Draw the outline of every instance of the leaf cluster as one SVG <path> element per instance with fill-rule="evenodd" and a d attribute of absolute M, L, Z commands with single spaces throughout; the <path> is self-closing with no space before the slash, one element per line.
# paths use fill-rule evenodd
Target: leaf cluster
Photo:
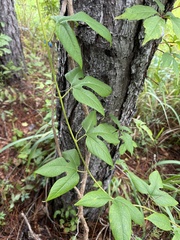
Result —
<path fill-rule="evenodd" d="M 145 37 L 143 43 L 144 44 L 145 44 L 151 40 L 156 39 L 163 37 L 165 30 L 166 24 L 166 20 L 169 19 L 172 23 L 173 29 L 178 38 L 180 38 L 180 18 L 174 16 L 173 12 L 169 12 L 165 13 L 165 6 L 158 0 L 154 1 L 156 2 L 159 8 L 159 12 L 154 9 L 153 7 L 141 5 L 135 5 L 129 8 L 127 8 L 125 12 L 119 16 L 114 19 L 120 19 L 124 20 L 125 19 L 133 21 L 136 20 L 143 20 L 143 25 L 145 29 Z"/>
<path fill-rule="evenodd" d="M 112 38 L 110 33 L 108 29 L 107 28 L 85 13 L 83 12 L 79 12 L 75 14 L 70 16 L 56 16 L 52 17 L 55 22 L 56 22 L 55 33 L 57 37 L 60 41 L 65 49 L 72 58 L 79 64 L 79 65 L 81 69 L 83 64 L 82 57 L 80 47 L 77 40 L 75 33 L 68 23 L 69 22 L 82 22 L 86 23 L 89 27 L 95 31 L 101 36 L 109 42 L 111 43 L 112 42 Z"/>

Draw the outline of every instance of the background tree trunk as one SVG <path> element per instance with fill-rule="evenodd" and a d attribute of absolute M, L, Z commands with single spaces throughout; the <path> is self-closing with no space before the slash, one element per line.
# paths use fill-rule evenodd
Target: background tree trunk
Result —
<path fill-rule="evenodd" d="M 88 27 L 82 23 L 78 24 L 77 34 L 83 54 L 84 68 L 85 75 L 90 75 L 103 81 L 112 87 L 113 91 L 111 95 L 107 98 L 102 100 L 106 113 L 106 121 L 110 113 L 117 116 L 122 125 L 128 125 L 136 111 L 136 103 L 139 93 L 141 92 L 149 65 L 160 41 L 160 40 L 150 42 L 142 46 L 144 35 L 144 29 L 141 21 L 136 21 L 114 20 L 114 17 L 123 13 L 127 7 L 137 4 L 152 5 L 157 9 L 157 6 L 154 1 L 136 1 L 132 0 L 128 1 L 116 0 L 74 0 L 74 12 L 84 11 L 107 27 L 112 34 L 113 40 L 112 47 L 102 38 Z M 66 109 L 72 128 L 75 134 L 81 127 L 81 122 L 84 117 L 84 113 L 81 105 L 74 100 L 70 93 L 64 100 Z M 96 179 L 102 181 L 106 188 L 110 181 L 113 171 L 103 162 L 91 156 L 90 169 Z M 61 113 L 61 107 L 57 106 L 57 113 L 59 124 L 59 132 L 60 146 L 63 151 L 69 149 L 74 148 L 74 146 Z M 68 83 L 65 81 L 64 76 L 68 69 L 68 58 L 61 46 L 60 50 L 59 77 L 59 85 L 62 92 L 69 88 Z M 59 209 L 60 207 L 64 207 L 77 201 L 77 195 L 73 191 L 59 198 L 54 200 L 54 205 L 55 209 Z M 96 218 L 98 213 L 96 209 L 85 209 L 85 214 L 88 219 L 92 220 Z M 111 149 L 111 154 L 114 160 L 118 157 L 116 149 Z M 166 6 L 166 10 L 170 10 L 174 1 L 165 1 L 169 3 Z M 92 189 L 92 182 L 89 178 L 86 190 Z M 80 147 L 84 147 L 82 143 Z"/>
<path fill-rule="evenodd" d="M 9 44 L 9 48 L 11 52 L 11 54 L 6 54 L 1 57 L 0 58 L 0 65 L 6 65 L 9 63 L 8 62 L 12 61 L 15 66 L 18 67 L 22 67 L 22 70 L 14 73 L 13 75 L 13 79 L 11 80 L 18 80 L 22 77 L 23 73 L 23 71 L 25 68 L 24 58 L 21 41 L 20 36 L 20 32 L 18 28 L 18 24 L 14 7 L 14 3 L 13 0 L 9 0 L 3 1 L 5 0 L 0 0 L 0 22 L 4 23 L 5 25 L 4 27 L 0 26 L 0 32 L 7 35 L 12 38 L 12 40 Z"/>

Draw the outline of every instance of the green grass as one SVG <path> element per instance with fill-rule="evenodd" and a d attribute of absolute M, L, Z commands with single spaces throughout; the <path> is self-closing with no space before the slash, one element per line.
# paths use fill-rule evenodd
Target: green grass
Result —
<path fill-rule="evenodd" d="M 161 136 L 166 137 L 165 135 L 169 133 L 171 138 L 171 142 L 178 139 L 180 135 L 180 88 L 177 84 L 177 79 L 171 67 L 162 69 L 161 64 L 161 59 L 157 53 L 154 58 L 149 69 L 148 74 L 148 78 L 146 79 L 143 92 L 140 95 L 138 102 L 138 114 L 141 120 L 145 122 L 150 129 L 151 129 L 156 140 L 162 140 Z"/>

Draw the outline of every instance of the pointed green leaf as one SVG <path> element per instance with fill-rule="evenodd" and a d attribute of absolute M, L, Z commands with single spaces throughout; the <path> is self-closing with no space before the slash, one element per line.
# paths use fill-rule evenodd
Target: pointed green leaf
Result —
<path fill-rule="evenodd" d="M 35 173 L 48 177 L 53 177 L 57 176 L 61 174 L 66 170 L 63 170 L 67 168 L 69 169 L 73 169 L 71 170 L 77 171 L 77 169 L 80 163 L 80 160 L 77 152 L 75 149 L 71 149 L 73 150 L 70 150 L 63 152 L 63 157 L 57 158 L 49 162 L 41 167 L 37 170 L 36 169 Z M 68 162 L 64 159 L 70 160 L 70 162 Z"/>
<path fill-rule="evenodd" d="M 179 39 L 180 37 L 180 18 L 176 17 L 172 14 L 170 18 L 170 19 L 172 23 L 174 32 Z"/>
<path fill-rule="evenodd" d="M 94 207 L 96 208 L 104 206 L 108 201 L 112 200 L 110 196 L 105 192 L 100 189 L 96 191 L 92 191 L 83 196 L 82 199 L 81 199 L 74 205 L 77 206 Z"/>
<path fill-rule="evenodd" d="M 179 59 L 180 59 L 180 54 L 174 53 L 173 52 L 174 57 L 175 57 Z"/>
<path fill-rule="evenodd" d="M 84 78 L 84 76 L 83 72 L 80 67 L 77 67 L 67 73 L 65 76 L 68 81 L 72 86 L 74 82 L 75 81 L 77 80 L 75 79 L 79 79 Z"/>
<path fill-rule="evenodd" d="M 154 0 L 157 4 L 159 8 L 163 13 L 165 9 L 164 3 L 163 5 L 162 2 L 159 0 Z"/>
<path fill-rule="evenodd" d="M 116 19 L 121 19 L 136 20 L 140 20 L 148 18 L 156 14 L 158 14 L 158 13 L 154 8 L 147 6 L 140 5 L 136 5 L 129 8 L 126 8 L 126 12 L 121 15 L 115 18 Z"/>
<path fill-rule="evenodd" d="M 118 118 L 111 114 L 110 115 L 110 116 L 112 120 L 118 127 L 120 130 L 121 124 L 120 126 L 120 122 Z"/>
<path fill-rule="evenodd" d="M 151 173 L 149 177 L 149 180 L 151 184 L 150 185 L 148 191 L 149 195 L 153 195 L 153 193 L 157 190 L 159 190 L 159 188 L 163 188 L 163 185 L 161 177 L 158 171 L 155 171 Z"/>
<path fill-rule="evenodd" d="M 59 175 L 64 172 L 64 168 L 63 170 L 62 166 L 66 165 L 66 160 L 62 157 L 58 158 L 57 158 L 49 162 L 41 167 L 37 170 L 36 169 L 35 173 L 48 177 L 54 177 Z"/>
<path fill-rule="evenodd" d="M 58 16 L 52 17 L 55 21 L 61 23 L 69 21 L 74 21 L 79 22 L 77 21 L 84 22 L 91 28 L 101 36 L 109 42 L 111 43 L 112 42 L 112 38 L 110 33 L 108 29 L 100 23 L 98 22 L 94 19 L 90 17 L 90 16 L 83 12 L 79 12 L 75 14 L 70 16 Z"/>
<path fill-rule="evenodd" d="M 67 170 L 67 176 L 63 177 L 56 181 L 52 187 L 46 200 L 47 201 L 49 201 L 58 197 L 64 194 L 73 188 L 78 184 L 79 180 L 79 174 L 78 176 L 77 172 Z"/>
<path fill-rule="evenodd" d="M 103 82 L 97 79 L 90 76 L 86 76 L 81 82 L 82 85 L 83 83 L 83 86 L 86 86 L 90 88 L 100 95 L 102 97 L 106 97 L 110 95 L 112 91 L 111 87 L 106 84 Z"/>
<path fill-rule="evenodd" d="M 90 76 L 86 76 L 84 79 L 80 80 L 78 79 L 81 77 L 77 78 L 79 77 L 74 78 L 73 83 L 72 81 L 72 86 L 75 88 L 80 88 L 84 86 L 84 87 L 88 87 L 95 91 L 97 93 L 102 97 L 106 97 L 110 95 L 112 91 L 111 87 L 106 84 L 103 82 L 97 79 Z"/>
<path fill-rule="evenodd" d="M 128 170 L 128 175 L 138 191 L 143 194 L 148 194 L 149 186 L 147 183 L 133 173 L 129 171 Z"/>
<path fill-rule="evenodd" d="M 148 220 L 154 224 L 156 226 L 161 229 L 165 231 L 169 231 L 172 230 L 172 229 L 169 218 L 165 215 L 160 213 L 154 213 L 152 214 L 146 218 Z"/>
<path fill-rule="evenodd" d="M 110 227 L 112 231 L 114 238 L 118 240 L 130 240 L 131 236 L 131 216 L 127 207 L 122 204 L 121 203 L 118 199 L 114 199 L 114 200 L 111 206 L 110 205 L 109 215 Z"/>
<path fill-rule="evenodd" d="M 143 135 L 145 131 L 151 139 L 152 140 L 154 141 L 152 131 L 147 127 L 146 123 L 142 121 L 139 119 L 134 119 L 134 121 L 138 129 L 141 133 Z"/>
<path fill-rule="evenodd" d="M 145 38 L 143 42 L 143 45 L 149 41 L 154 39 L 158 39 L 162 37 L 164 33 L 165 25 L 165 20 L 162 18 L 158 16 L 155 16 L 151 17 L 147 19 L 143 22 L 143 24 L 145 28 Z"/>
<path fill-rule="evenodd" d="M 65 49 L 68 53 L 79 65 L 82 69 L 82 60 L 81 51 L 76 37 L 74 32 L 67 22 L 64 22 L 60 24 L 56 24 L 55 31 L 55 35 L 56 33 L 57 37 L 62 44 Z"/>
<path fill-rule="evenodd" d="M 175 206 L 179 203 L 176 200 L 167 193 L 163 191 L 159 190 L 155 192 L 154 192 L 152 196 L 152 198 L 157 205 L 165 207 L 168 206 Z"/>
<path fill-rule="evenodd" d="M 47 177 L 54 177 L 66 172 L 66 176 L 61 178 L 55 182 L 51 189 L 49 194 L 47 200 L 48 201 L 57 197 L 58 197 L 67 192 L 71 189 L 77 184 L 79 180 L 79 176 L 77 172 L 80 161 L 79 156 L 76 150 L 74 149 L 63 152 L 62 157 L 56 159 L 46 164 L 37 170 L 36 169 L 35 173 L 40 174 Z"/>
<path fill-rule="evenodd" d="M 81 69 L 80 68 L 76 68 L 69 72 L 65 75 L 67 80 L 68 80 L 71 85 L 74 98 L 81 103 L 85 104 L 94 109 L 103 115 L 104 115 L 104 110 L 101 103 L 94 93 L 88 90 L 83 88 L 84 87 L 89 87 L 101 96 L 103 97 L 108 96 L 111 92 L 111 88 L 106 84 L 92 77 L 88 76 L 83 79 L 84 75 Z"/>
<path fill-rule="evenodd" d="M 96 96 L 91 92 L 87 90 L 82 88 L 83 87 L 79 88 L 75 88 L 74 86 L 73 91 L 73 95 L 75 99 L 79 102 L 84 104 L 87 105 L 93 109 L 94 109 L 100 113 L 104 116 L 104 109 L 102 105 Z"/>
<path fill-rule="evenodd" d="M 171 64 L 173 60 L 173 58 L 171 54 L 167 52 L 163 53 L 161 60 L 162 62 L 161 66 L 164 67 L 170 67 Z"/>
<path fill-rule="evenodd" d="M 99 125 L 95 127 L 93 125 L 98 122 L 96 122 L 95 113 L 93 112 L 83 121 L 82 125 L 86 132 L 86 144 L 89 151 L 90 152 L 94 155 L 98 157 L 110 165 L 113 166 L 113 164 L 111 156 L 107 147 L 103 141 L 98 138 L 99 137 L 103 138 L 106 142 L 111 143 L 115 145 L 119 143 L 118 134 L 116 128 L 108 124 L 104 123 Z M 92 120 L 94 117 L 93 123 L 92 125 L 90 121 L 92 117 Z"/>
<path fill-rule="evenodd" d="M 80 12 L 76 14 L 71 17 L 76 21 L 82 21 L 89 25 L 89 27 L 90 27 L 96 32 L 110 43 L 112 42 L 112 37 L 108 29 L 100 23 L 98 22 L 94 19 L 90 17 L 90 16 L 83 12 Z"/>
<path fill-rule="evenodd" d="M 100 124 L 96 127 L 95 127 L 90 131 L 88 135 L 91 136 L 93 135 L 102 137 L 106 142 L 111 143 L 115 145 L 117 145 L 119 142 L 117 129 L 115 128 L 111 125 L 106 123 L 101 123 L 103 124 Z"/>
<path fill-rule="evenodd" d="M 150 176 L 150 180 L 151 184 L 149 185 L 144 181 L 138 177 L 133 173 L 129 171 L 128 170 L 128 175 L 131 180 L 135 186 L 137 190 L 141 193 L 145 194 L 149 194 L 156 203 L 157 205 L 164 206 L 175 206 L 179 203 L 176 200 L 167 193 L 160 190 L 159 190 L 163 185 L 162 186 L 162 181 L 157 171 L 153 172 Z M 157 183 L 157 187 L 156 185 Z"/>
<path fill-rule="evenodd" d="M 113 166 L 113 164 L 111 156 L 107 147 L 104 142 L 103 143 L 100 139 L 96 138 L 93 138 L 87 137 L 87 139 L 86 143 L 89 151 L 94 155 L 101 159 L 105 162 L 111 166 Z"/>
<path fill-rule="evenodd" d="M 68 164 L 69 166 L 69 162 L 73 168 L 74 166 L 74 168 L 76 171 L 80 164 L 80 159 L 78 153 L 76 149 L 69 149 L 71 150 L 64 151 L 62 154 L 63 157 L 68 160 Z"/>
<path fill-rule="evenodd" d="M 100 23 L 96 21 L 96 20 L 90 17 L 90 16 L 83 12 L 79 12 L 75 14 L 70 16 L 69 22 L 70 21 L 79 21 L 84 22 L 91 28 L 101 36 L 109 42 L 111 43 L 112 41 L 112 37 L 108 29 Z"/>
<path fill-rule="evenodd" d="M 89 151 L 90 152 L 94 155 L 101 159 L 111 166 L 113 166 L 113 162 L 110 154 L 109 151 L 104 142 L 97 138 L 97 136 L 93 135 L 89 135 L 91 136 L 87 136 L 86 141 L 86 145 Z"/>
<path fill-rule="evenodd" d="M 123 205 L 128 208 L 129 212 L 131 216 L 131 219 L 137 224 L 141 226 L 144 224 L 144 217 L 142 213 L 129 201 L 124 198 L 120 197 L 117 197 L 116 200 L 120 202 Z"/>
<path fill-rule="evenodd" d="M 93 112 L 90 112 L 88 116 L 83 120 L 82 125 L 82 126 L 87 133 L 91 128 L 92 128 L 97 125 L 96 111 L 91 111 Z"/>
<path fill-rule="evenodd" d="M 133 153 L 134 145 L 133 144 L 134 140 L 133 142 L 131 135 L 128 133 L 124 132 L 120 133 L 122 134 L 120 137 L 123 141 L 126 148 L 126 150 L 128 150 L 132 155 Z"/>
<path fill-rule="evenodd" d="M 173 240 L 179 240 L 180 238 L 180 229 L 179 228 L 175 228 L 174 231 L 174 235 L 172 239 Z"/>
<path fill-rule="evenodd" d="M 179 66 L 178 62 L 174 59 L 173 60 L 173 69 L 175 74 L 178 79 L 179 77 Z"/>
<path fill-rule="evenodd" d="M 122 143 L 119 148 L 119 152 L 121 156 L 122 155 L 127 151 L 126 145 L 123 143 Z"/>

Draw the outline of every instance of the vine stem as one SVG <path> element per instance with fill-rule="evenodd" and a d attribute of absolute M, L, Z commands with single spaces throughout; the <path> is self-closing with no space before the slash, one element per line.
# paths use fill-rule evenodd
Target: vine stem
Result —
<path fill-rule="evenodd" d="M 147 207 L 140 205 L 134 204 L 135 208 L 136 207 L 142 208 L 149 211 L 150 212 L 156 213 L 157 212 Z"/>
<path fill-rule="evenodd" d="M 46 48 L 48 56 L 48 58 L 52 75 L 53 80 L 56 86 L 57 91 L 61 107 L 62 107 L 63 114 L 71 136 L 76 146 L 78 152 L 80 156 L 84 164 L 85 162 L 83 158 L 81 153 L 80 155 L 80 150 L 73 133 L 70 125 L 68 119 L 65 109 L 63 101 L 63 97 L 62 96 L 57 82 L 55 69 L 54 68 L 53 61 L 51 55 L 50 49 L 49 49 L 47 37 L 45 31 L 43 22 L 41 13 L 39 4 L 39 0 L 36 0 L 37 10 L 38 8 L 38 13 L 40 20 L 42 30 L 44 39 L 45 39 Z"/>
<path fill-rule="evenodd" d="M 177 224 L 176 224 L 172 215 L 171 212 L 170 212 L 168 207 L 165 207 L 165 209 L 169 216 L 170 220 L 169 221 L 178 228 L 180 228 L 180 226 Z M 137 207 L 142 208 L 149 211 L 150 212 L 157 213 L 157 212 L 147 207 L 140 205 L 136 205 L 136 204 L 133 206 Z M 147 218 L 144 219 L 149 220 Z"/>
<path fill-rule="evenodd" d="M 49 49 L 47 37 L 45 31 L 43 22 L 41 13 L 39 4 L 39 0 L 36 0 L 37 10 L 38 8 L 38 13 L 40 20 L 42 30 L 44 39 L 45 41 L 47 53 L 51 71 L 52 73 L 52 77 L 54 82 L 56 86 L 57 91 L 60 103 L 65 120 L 66 123 L 70 134 L 77 150 L 80 157 L 82 161 L 84 166 L 85 166 L 85 169 L 89 175 L 96 184 L 102 191 L 106 193 L 106 192 L 102 187 L 96 180 L 90 171 L 85 161 L 78 144 L 76 139 L 73 133 L 67 116 L 63 101 L 63 97 L 62 96 L 57 82 L 55 69 L 54 68 L 52 59 L 50 49 Z M 112 196 L 111 198 L 113 199 Z"/>

